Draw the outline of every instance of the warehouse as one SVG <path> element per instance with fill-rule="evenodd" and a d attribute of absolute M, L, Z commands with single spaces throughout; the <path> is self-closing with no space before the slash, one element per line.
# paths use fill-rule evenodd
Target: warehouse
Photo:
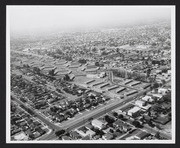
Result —
<path fill-rule="evenodd" d="M 110 91 L 116 89 L 120 86 L 117 85 L 113 85 L 115 86 L 112 86 L 106 90 Z"/>
<path fill-rule="evenodd" d="M 116 93 L 119 93 L 127 89 L 123 87 L 122 87 L 118 89 L 117 88 Z"/>
<path fill-rule="evenodd" d="M 131 86 L 135 86 L 141 84 L 141 82 L 140 81 L 136 81 L 132 83 L 131 82 Z"/>
<path fill-rule="evenodd" d="M 137 90 L 133 90 L 129 92 L 124 95 L 129 96 L 134 94 L 139 92 Z"/>
<path fill-rule="evenodd" d="M 126 85 L 132 82 L 133 80 L 132 79 L 128 79 L 123 83 Z"/>
<path fill-rule="evenodd" d="M 99 86 L 100 89 L 101 87 L 101 89 L 105 87 L 111 85 L 109 83 L 105 83 Z"/>

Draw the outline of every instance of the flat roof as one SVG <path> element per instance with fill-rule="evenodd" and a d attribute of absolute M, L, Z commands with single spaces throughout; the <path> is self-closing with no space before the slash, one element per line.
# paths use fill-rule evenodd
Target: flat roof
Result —
<path fill-rule="evenodd" d="M 141 108 L 136 106 L 133 107 L 133 108 L 129 110 L 129 112 L 133 112 L 133 113 L 138 111 L 142 109 Z"/>
<path fill-rule="evenodd" d="M 137 85 L 141 83 L 140 81 L 136 81 L 132 83 L 129 85 L 133 86 Z"/>
<path fill-rule="evenodd" d="M 126 89 L 125 87 L 122 87 L 118 89 L 117 88 L 116 93 L 119 93 Z"/>
<path fill-rule="evenodd" d="M 112 86 L 106 89 L 109 91 L 115 89 L 116 89 L 120 86 L 117 85 L 113 85 L 115 86 Z"/>
<path fill-rule="evenodd" d="M 92 79 L 87 81 L 84 83 L 88 84 L 96 81 L 94 80 L 96 79 Z"/>
<path fill-rule="evenodd" d="M 105 83 L 101 85 L 99 85 L 99 88 L 102 88 L 111 84 L 107 83 L 109 82 Z"/>
<path fill-rule="evenodd" d="M 124 83 L 125 85 L 128 84 L 134 80 L 132 79 L 127 79 L 129 80 L 125 80 Z"/>
<path fill-rule="evenodd" d="M 91 85 L 94 86 L 100 85 L 106 83 L 103 81 L 98 82 Z"/>

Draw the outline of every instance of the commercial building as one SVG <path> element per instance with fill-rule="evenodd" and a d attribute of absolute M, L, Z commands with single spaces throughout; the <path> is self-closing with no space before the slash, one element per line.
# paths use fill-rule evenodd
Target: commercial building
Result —
<path fill-rule="evenodd" d="M 147 96 L 147 95 L 143 97 L 142 100 L 148 102 L 152 102 L 153 100 L 151 96 Z"/>
<path fill-rule="evenodd" d="M 90 129 L 87 128 L 83 126 L 84 127 L 82 127 L 77 130 L 76 131 L 83 137 L 90 136 L 91 139 L 96 133 Z"/>
<path fill-rule="evenodd" d="M 108 122 L 104 122 L 97 119 L 93 119 L 95 120 L 92 120 L 91 124 L 96 128 L 100 129 L 100 130 L 106 127 L 107 123 Z"/>
<path fill-rule="evenodd" d="M 134 107 L 133 108 L 129 110 L 127 114 L 132 117 L 137 117 L 138 116 L 141 109 L 142 108 L 136 106 Z"/>

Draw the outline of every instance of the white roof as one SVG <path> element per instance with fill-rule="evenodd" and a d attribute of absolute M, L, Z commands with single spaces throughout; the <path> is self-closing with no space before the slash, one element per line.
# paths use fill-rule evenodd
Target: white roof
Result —
<path fill-rule="evenodd" d="M 27 140 L 29 138 L 24 134 L 26 133 L 21 132 L 23 133 L 18 134 L 14 136 L 14 139 L 19 140 Z"/>
<path fill-rule="evenodd" d="M 152 96 L 160 98 L 162 98 L 162 95 L 160 94 L 152 94 Z"/>
<path fill-rule="evenodd" d="M 152 98 L 151 97 L 151 96 L 146 96 L 141 99 L 147 101 Z"/>
<path fill-rule="evenodd" d="M 167 91 L 167 89 L 165 88 L 160 88 L 157 90 L 162 91 Z"/>
<path fill-rule="evenodd" d="M 104 123 L 96 119 L 94 119 L 93 121 L 92 119 L 92 124 L 99 126 L 102 126 Z"/>
<path fill-rule="evenodd" d="M 137 105 L 141 105 L 145 103 L 144 101 L 138 100 L 134 103 Z"/>
<path fill-rule="evenodd" d="M 134 107 L 127 112 L 129 112 L 134 113 L 140 110 L 142 108 L 140 108 L 136 106 Z"/>
<path fill-rule="evenodd" d="M 145 106 L 142 106 L 142 108 L 146 110 L 150 108 L 152 106 L 149 104 Z"/>

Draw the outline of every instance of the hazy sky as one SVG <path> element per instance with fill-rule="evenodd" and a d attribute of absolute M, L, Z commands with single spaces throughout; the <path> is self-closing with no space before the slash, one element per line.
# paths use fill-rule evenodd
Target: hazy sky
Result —
<path fill-rule="evenodd" d="M 171 13 L 171 7 L 159 6 L 102 6 L 8 6 L 8 10 L 10 26 L 11 32 L 17 32 L 21 33 L 32 32 L 41 32 L 52 31 L 56 30 L 60 31 L 79 28 L 83 28 L 105 26 L 103 27 L 114 25 L 118 25 L 132 23 L 140 21 L 144 21 L 152 19 L 162 18 L 170 19 Z"/>

